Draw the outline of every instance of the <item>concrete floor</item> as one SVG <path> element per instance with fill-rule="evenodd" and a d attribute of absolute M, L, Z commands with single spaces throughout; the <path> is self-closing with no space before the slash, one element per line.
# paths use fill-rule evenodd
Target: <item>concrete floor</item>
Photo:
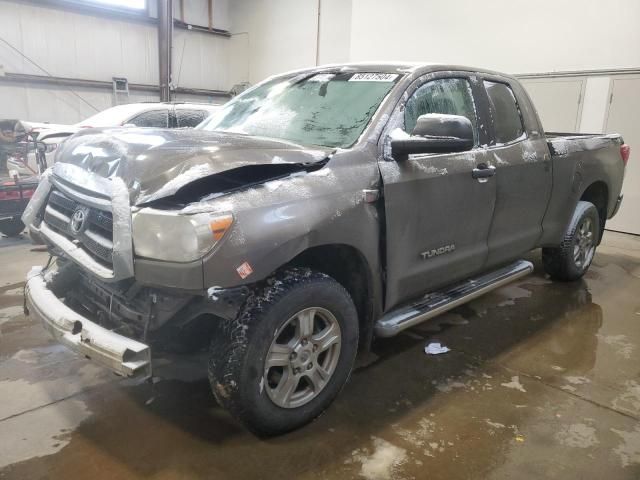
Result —
<path fill-rule="evenodd" d="M 194 362 L 158 370 L 159 381 L 153 385 L 121 380 L 52 342 L 41 327 L 22 315 L 22 280 L 29 267 L 44 262 L 46 254 L 31 252 L 28 242 L 0 239 L 0 479 L 37 479 L 41 478 L 92 479 L 262 478 L 473 479 L 541 478 L 638 479 L 640 475 L 640 238 L 608 232 L 585 280 L 569 284 L 550 283 L 541 271 L 538 253 L 531 255 L 537 266 L 535 274 L 393 339 L 377 342 L 372 353 L 361 360 L 349 383 L 329 411 L 309 427 L 266 442 L 246 433 L 215 404 L 200 365 Z M 440 356 L 426 356 L 423 350 L 429 341 L 440 341 L 452 350 Z"/>

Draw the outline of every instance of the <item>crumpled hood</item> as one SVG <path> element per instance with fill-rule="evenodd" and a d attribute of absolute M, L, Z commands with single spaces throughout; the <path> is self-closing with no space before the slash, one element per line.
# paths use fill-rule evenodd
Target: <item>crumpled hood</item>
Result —
<path fill-rule="evenodd" d="M 197 130 L 118 128 L 81 130 L 60 145 L 56 153 L 55 161 L 74 165 L 105 178 L 122 178 L 129 189 L 132 204 L 142 204 L 172 195 L 187 184 L 202 178 L 247 166 L 273 166 L 274 170 L 281 171 L 283 165 L 310 164 L 325 160 L 333 149 L 319 147 L 311 148 L 279 140 L 235 134 Z"/>

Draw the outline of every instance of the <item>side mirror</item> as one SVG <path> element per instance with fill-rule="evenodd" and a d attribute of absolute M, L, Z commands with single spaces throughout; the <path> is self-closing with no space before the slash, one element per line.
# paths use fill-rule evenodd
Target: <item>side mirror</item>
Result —
<path fill-rule="evenodd" d="M 471 150 L 474 146 L 473 129 L 470 120 L 464 116 L 441 114 L 427 114 L 419 117 L 410 137 L 391 140 L 391 147 L 392 155 L 397 161 L 406 160 L 409 154 L 448 153 L 453 153 Z"/>

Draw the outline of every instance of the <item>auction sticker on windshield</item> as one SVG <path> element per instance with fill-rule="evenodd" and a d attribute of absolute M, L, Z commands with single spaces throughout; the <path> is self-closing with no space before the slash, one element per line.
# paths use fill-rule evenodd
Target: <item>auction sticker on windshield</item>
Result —
<path fill-rule="evenodd" d="M 393 82 L 398 76 L 398 74 L 374 73 L 356 73 L 349 78 L 349 81 L 356 81 L 379 82 Z"/>

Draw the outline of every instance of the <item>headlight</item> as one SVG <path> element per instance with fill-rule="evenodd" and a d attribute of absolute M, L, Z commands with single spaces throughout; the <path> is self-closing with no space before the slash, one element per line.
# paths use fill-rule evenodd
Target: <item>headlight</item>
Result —
<path fill-rule="evenodd" d="M 133 214 L 132 224 L 134 249 L 137 256 L 161 260 L 179 262 L 187 262 L 196 260 L 202 257 L 213 248 L 216 243 L 222 239 L 233 223 L 233 214 L 208 214 L 180 215 L 172 212 L 148 208 L 145 208 Z"/>
<path fill-rule="evenodd" d="M 58 144 L 54 143 L 46 143 L 45 146 L 45 153 L 50 153 L 56 150 L 58 146 Z"/>

